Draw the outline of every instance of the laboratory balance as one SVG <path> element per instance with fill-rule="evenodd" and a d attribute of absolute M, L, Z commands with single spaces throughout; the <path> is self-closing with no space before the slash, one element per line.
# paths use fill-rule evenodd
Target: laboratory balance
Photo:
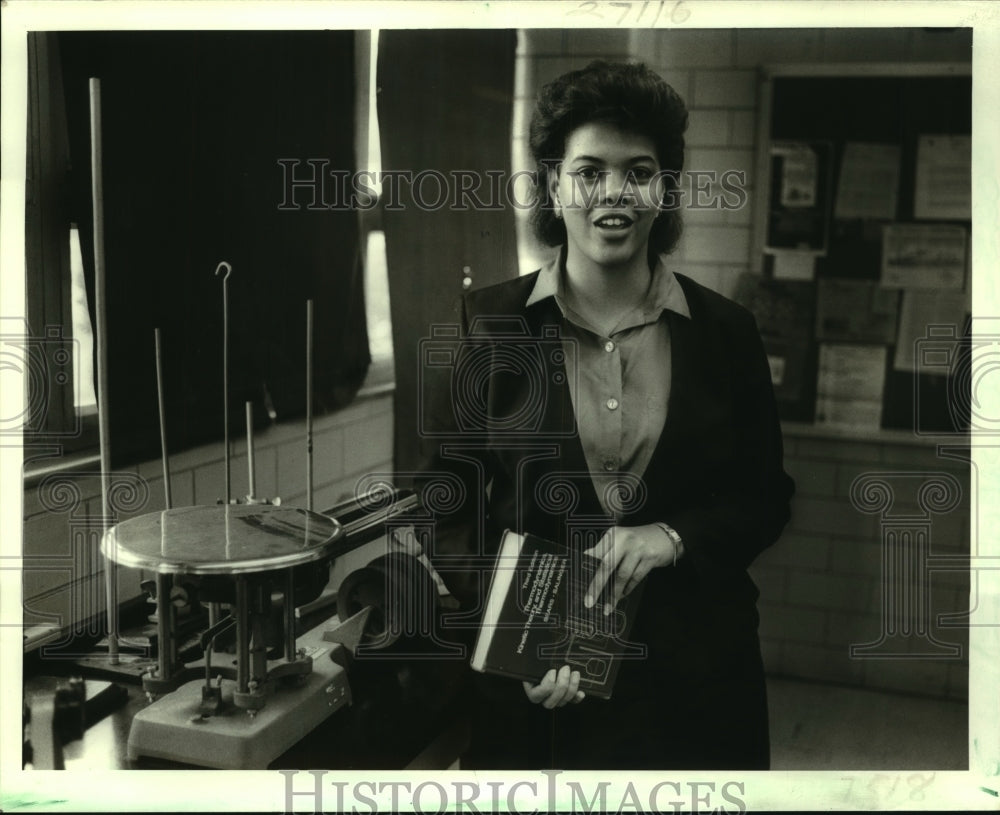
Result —
<path fill-rule="evenodd" d="M 125 521 L 107 531 L 101 548 L 106 556 L 120 565 L 151 570 L 162 576 L 156 598 L 159 649 L 156 668 L 143 677 L 143 689 L 156 700 L 134 717 L 128 741 L 128 758 L 152 757 L 217 768 L 262 768 L 350 699 L 343 650 L 353 643 L 324 640 L 324 635 L 338 630 L 328 624 L 295 638 L 295 599 L 312 580 L 310 572 L 326 577 L 326 565 L 344 531 L 336 520 L 304 509 L 269 505 L 230 504 L 170 509 Z M 205 657 L 190 665 L 177 662 L 174 611 L 177 601 L 189 602 L 193 593 L 202 601 L 227 606 L 230 614 L 213 621 L 201 637 Z M 212 642 L 228 632 L 235 632 L 235 653 L 213 652 Z M 266 630 L 278 611 L 283 624 L 279 638 Z M 339 635 L 351 638 L 354 625 L 343 625 Z"/>

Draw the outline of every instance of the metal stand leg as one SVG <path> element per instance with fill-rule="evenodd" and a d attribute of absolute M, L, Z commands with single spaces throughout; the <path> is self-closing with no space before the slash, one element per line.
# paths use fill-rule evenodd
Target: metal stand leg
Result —
<path fill-rule="evenodd" d="M 176 643 L 173 634 L 173 605 L 170 598 L 170 591 L 172 583 L 172 575 L 158 574 L 156 578 L 156 593 L 158 648 L 157 678 L 161 680 L 169 680 L 174 672 Z"/>
<path fill-rule="evenodd" d="M 294 569 L 288 569 L 286 576 L 283 601 L 284 623 L 284 641 L 285 660 L 290 663 L 294 661 L 296 657 L 295 619 L 294 598 Z"/>
<path fill-rule="evenodd" d="M 237 669 L 236 694 L 247 694 L 249 679 L 249 644 L 250 634 L 248 626 L 248 592 L 247 581 L 244 576 L 236 576 L 235 594 L 236 602 L 233 611 L 236 618 L 236 635 Z"/>

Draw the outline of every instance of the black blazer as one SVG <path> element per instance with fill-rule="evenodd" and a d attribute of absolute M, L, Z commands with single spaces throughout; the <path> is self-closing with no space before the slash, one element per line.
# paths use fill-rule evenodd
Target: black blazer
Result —
<path fill-rule="evenodd" d="M 502 531 L 507 528 L 565 540 L 568 526 L 592 525 L 596 536 L 611 523 L 598 502 L 575 426 L 570 389 L 558 334 L 561 317 L 552 298 L 525 307 L 538 272 L 467 294 L 462 304 L 462 338 L 443 328 L 423 348 L 421 427 L 430 474 L 424 484 L 425 505 L 439 514 L 430 557 L 473 618 L 487 582 Z M 753 605 L 758 593 L 745 570 L 758 554 L 777 539 L 789 517 L 793 483 L 782 467 L 782 439 L 768 365 L 754 319 L 747 310 L 684 276 L 677 275 L 688 302 L 691 318 L 666 311 L 671 333 L 672 377 L 667 420 L 646 472 L 630 481 L 631 493 L 623 498 L 624 526 L 664 521 L 680 533 L 686 552 L 675 568 L 654 569 L 647 578 L 642 607 L 726 596 L 726 604 Z"/>

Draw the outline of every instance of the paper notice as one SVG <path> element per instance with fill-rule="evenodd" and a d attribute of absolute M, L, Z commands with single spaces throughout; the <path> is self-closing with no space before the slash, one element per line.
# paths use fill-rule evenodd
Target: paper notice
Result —
<path fill-rule="evenodd" d="M 900 149 L 898 145 L 875 144 L 848 142 L 845 146 L 837 189 L 834 217 L 838 219 L 867 219 L 892 220 L 896 218 L 900 170 Z"/>
<path fill-rule="evenodd" d="M 883 235 L 881 285 L 885 288 L 896 288 L 946 290 L 958 290 L 963 288 L 966 272 L 967 235 L 964 226 L 950 225 L 893 224 L 884 226 Z"/>
<path fill-rule="evenodd" d="M 892 367 L 898 371 L 925 374 L 951 373 L 950 368 L 932 355 L 930 362 L 917 353 L 918 343 L 932 333 L 939 333 L 942 329 L 949 330 L 956 337 L 962 336 L 965 320 L 971 309 L 970 298 L 966 292 L 903 291 L 899 325 L 899 333 Z"/>
<path fill-rule="evenodd" d="M 819 357 L 815 422 L 819 425 L 832 425 L 871 430 L 880 428 L 887 353 L 886 346 L 821 343 Z"/>
<path fill-rule="evenodd" d="M 822 395 L 817 395 L 817 402 L 815 418 L 815 424 L 825 426 L 833 426 L 870 431 L 879 429 L 881 424 L 882 406 L 881 400 L 864 400 L 844 399 Z"/>
<path fill-rule="evenodd" d="M 815 152 L 807 145 L 797 145 L 791 144 L 776 147 L 773 152 L 783 158 L 781 174 L 780 203 L 783 207 L 795 208 L 814 207 L 817 199 L 818 162 Z"/>
<path fill-rule="evenodd" d="M 876 281 L 832 278 L 821 278 L 818 285 L 815 334 L 820 341 L 842 341 L 858 343 L 893 343 L 896 336 L 899 292 L 881 289 Z"/>
<path fill-rule="evenodd" d="M 918 139 L 914 201 L 914 217 L 918 219 L 951 220 L 971 220 L 971 136 L 921 135 Z"/>
<path fill-rule="evenodd" d="M 739 278 L 733 298 L 755 315 L 767 356 L 776 398 L 781 403 L 797 402 L 802 396 L 806 382 L 808 362 L 813 353 L 814 315 L 816 294 L 813 282 L 767 280 L 750 273 L 745 273 Z"/>
<path fill-rule="evenodd" d="M 773 275 L 775 280 L 787 280 L 810 281 L 814 278 L 816 252 L 777 251 L 772 254 L 774 258 L 773 267 Z"/>

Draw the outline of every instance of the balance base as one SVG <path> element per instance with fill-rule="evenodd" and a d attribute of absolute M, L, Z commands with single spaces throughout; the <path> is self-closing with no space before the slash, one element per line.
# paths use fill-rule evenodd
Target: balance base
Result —
<path fill-rule="evenodd" d="M 222 695 L 226 709 L 223 713 L 205 718 L 200 713 L 204 680 L 191 681 L 153 702 L 135 716 L 128 739 L 127 754 L 130 760 L 147 757 L 203 767 L 223 769 L 263 769 L 338 709 L 351 701 L 346 671 L 330 658 L 341 646 L 322 641 L 325 625 L 304 634 L 296 642 L 313 660 L 313 672 L 287 683 L 277 682 L 267 697 L 265 706 L 253 715 L 232 705 L 234 682 L 223 680 Z"/>

